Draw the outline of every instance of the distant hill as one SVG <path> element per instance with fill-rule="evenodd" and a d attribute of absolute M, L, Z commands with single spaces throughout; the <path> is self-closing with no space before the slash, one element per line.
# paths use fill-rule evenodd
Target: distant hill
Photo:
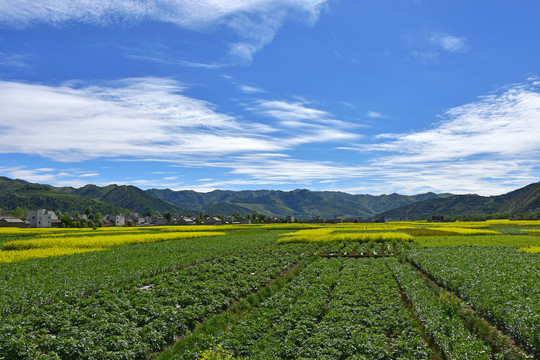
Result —
<path fill-rule="evenodd" d="M 500 196 L 461 195 L 428 193 L 410 196 L 397 194 L 371 195 L 364 194 L 356 195 L 334 191 L 313 191 L 301 189 L 291 191 L 263 190 L 230 191 L 218 190 L 206 193 L 200 193 L 193 191 L 175 191 L 168 189 L 151 189 L 144 191 L 135 186 L 121 185 L 110 185 L 103 187 L 87 185 L 80 188 L 64 187 L 56 187 L 0 177 L 0 209 L 13 210 L 18 206 L 24 208 L 44 208 L 54 210 L 83 212 L 87 207 L 92 207 L 93 211 L 105 214 L 135 212 L 145 215 L 149 213 L 197 214 L 201 212 L 216 215 L 249 214 L 254 211 L 270 216 L 284 217 L 290 215 L 300 218 L 311 218 L 315 216 L 330 218 L 336 215 L 358 218 L 368 218 L 383 214 L 389 219 L 407 219 L 425 218 L 435 215 L 457 216 L 467 214 L 489 214 L 507 212 L 511 213 L 540 211 L 540 183 L 535 183 Z"/>
<path fill-rule="evenodd" d="M 383 212 L 387 219 L 409 219 L 426 218 L 433 215 L 454 216 L 471 214 L 515 213 L 540 212 L 540 182 L 531 184 L 503 195 L 496 196 L 462 195 L 457 195 L 441 198 L 429 199 L 388 210 Z"/>
<path fill-rule="evenodd" d="M 162 214 L 166 212 L 170 212 L 176 214 L 185 213 L 190 211 L 163 200 L 155 197 L 148 193 L 134 186 L 121 185 L 121 186 L 113 184 L 105 187 L 99 187 L 95 185 L 87 185 L 78 189 L 72 188 L 61 188 L 60 191 L 90 198 L 109 204 L 115 205 L 143 215 L 150 213 L 154 213 L 158 212 Z"/>
<path fill-rule="evenodd" d="M 265 190 L 241 191 L 229 191 L 217 190 L 206 193 L 199 193 L 192 191 L 181 191 L 150 189 L 148 193 L 154 196 L 179 206 L 209 213 L 230 215 L 236 211 L 242 215 L 250 213 L 254 210 L 267 215 L 284 217 L 289 214 L 299 218 L 310 218 L 314 216 L 320 216 L 324 218 L 330 218 L 336 215 L 367 218 L 390 209 L 427 199 L 446 197 L 451 195 L 430 193 L 412 196 L 394 194 L 377 196 L 369 195 L 353 195 L 341 192 L 325 191 L 317 192 L 304 189 L 289 191 Z"/>
<path fill-rule="evenodd" d="M 43 208 L 53 210 L 60 210 L 64 212 L 71 211 L 77 211 L 82 213 L 87 208 L 92 208 L 94 212 L 99 212 L 103 214 L 122 213 L 130 211 L 123 207 L 104 202 L 81 195 L 63 192 L 59 192 L 57 188 L 47 185 L 34 184 L 21 180 L 14 180 L 4 177 L 0 177 L 0 208 L 8 210 L 13 210 L 18 207 L 29 209 Z"/>

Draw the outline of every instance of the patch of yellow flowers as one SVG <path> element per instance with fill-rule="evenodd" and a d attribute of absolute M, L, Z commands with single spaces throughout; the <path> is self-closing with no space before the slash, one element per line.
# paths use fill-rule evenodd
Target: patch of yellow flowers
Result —
<path fill-rule="evenodd" d="M 302 242 L 313 243 L 341 241 L 354 241 L 365 242 L 374 241 L 378 242 L 395 241 L 401 241 L 405 242 L 414 240 L 410 234 L 399 232 L 368 232 L 346 233 L 338 232 L 343 228 L 322 228 L 320 229 L 312 229 L 300 230 L 296 232 L 288 233 L 278 240 L 278 243 L 289 243 Z"/>
<path fill-rule="evenodd" d="M 198 232 L 193 231 L 189 232 L 150 233 L 132 234 L 105 235 L 85 236 L 35 238 L 28 240 L 16 240 L 6 242 L 0 245 L 0 263 L 12 262 L 37 258 L 53 256 L 68 255 L 92 251 L 100 251 L 112 246 L 146 243 L 151 243 L 171 240 L 195 238 L 225 235 L 225 232 L 200 231 Z"/>
<path fill-rule="evenodd" d="M 530 253 L 540 253 L 540 246 L 529 246 L 527 247 L 523 247 L 519 249 L 519 250 Z"/>
<path fill-rule="evenodd" d="M 462 235 L 500 235 L 501 233 L 497 231 L 493 230 L 481 229 L 468 228 L 460 227 L 443 227 L 442 230 L 449 232 L 456 233 Z M 440 228 L 435 227 L 431 227 L 427 229 L 436 230 L 442 229 Z"/>
<path fill-rule="evenodd" d="M 207 350 L 203 351 L 198 359 L 199 360 L 231 360 L 233 359 L 232 355 L 228 354 L 225 350 L 224 351 L 221 345 L 216 345 L 218 346 L 214 346 Z"/>

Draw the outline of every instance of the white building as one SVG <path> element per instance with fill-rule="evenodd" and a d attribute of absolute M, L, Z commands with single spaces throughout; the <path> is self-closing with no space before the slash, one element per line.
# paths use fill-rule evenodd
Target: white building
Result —
<path fill-rule="evenodd" d="M 37 210 L 29 210 L 27 213 L 27 219 L 30 223 L 30 227 L 42 228 L 46 228 L 51 227 L 52 220 L 58 220 L 57 215 L 53 211 L 49 211 L 44 209 L 39 209 Z"/>
<path fill-rule="evenodd" d="M 112 215 L 108 216 L 108 220 L 114 224 L 114 226 L 124 226 L 125 224 L 125 216 L 124 214 L 121 214 L 117 215 Z"/>

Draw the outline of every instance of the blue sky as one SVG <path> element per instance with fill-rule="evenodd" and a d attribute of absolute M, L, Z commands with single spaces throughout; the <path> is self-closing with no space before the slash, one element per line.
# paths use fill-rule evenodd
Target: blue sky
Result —
<path fill-rule="evenodd" d="M 429 191 L 497 195 L 540 180 L 540 21 L 540 3 L 536 0 L 510 1 L 344 0 L 120 0 L 5 0 L 0 3 L 0 175 L 59 186 L 126 184 L 147 188 L 193 189 L 198 191 L 260 189 L 290 190 L 301 188 L 375 194 L 388 193 L 415 194 Z"/>

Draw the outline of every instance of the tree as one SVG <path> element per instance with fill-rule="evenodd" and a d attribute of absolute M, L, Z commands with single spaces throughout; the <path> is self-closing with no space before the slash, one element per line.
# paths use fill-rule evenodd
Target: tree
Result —
<path fill-rule="evenodd" d="M 68 228 L 73 226 L 74 225 L 74 221 L 68 216 L 67 215 L 63 215 L 60 219 L 62 224 L 62 227 L 66 227 Z"/>
<path fill-rule="evenodd" d="M 165 214 L 164 212 L 164 217 L 168 223 L 170 223 L 172 218 L 172 216 L 171 212 L 166 212 Z"/>
<path fill-rule="evenodd" d="M 20 207 L 18 205 L 16 209 L 12 211 L 12 216 L 22 219 L 26 219 L 26 211 Z"/>

